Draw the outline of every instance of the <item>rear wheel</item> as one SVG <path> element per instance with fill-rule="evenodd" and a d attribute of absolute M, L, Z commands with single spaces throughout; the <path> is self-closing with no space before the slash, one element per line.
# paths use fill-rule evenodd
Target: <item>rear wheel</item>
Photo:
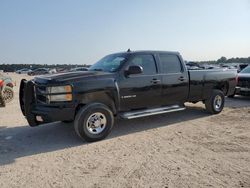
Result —
<path fill-rule="evenodd" d="M 89 105 L 88 105 L 79 110 L 77 114 L 74 122 L 74 126 L 75 130 L 79 137 L 89 142 L 97 141 L 105 138 L 110 132 L 112 128 L 114 123 L 114 119 L 113 114 L 109 108 L 106 105 L 98 103 L 94 103 Z"/>
<path fill-rule="evenodd" d="M 212 94 L 211 94 L 210 98 L 205 101 L 206 110 L 210 113 L 212 114 L 216 114 L 220 113 L 223 109 L 224 107 L 225 97 L 222 91 L 218 90 L 213 90 Z"/>

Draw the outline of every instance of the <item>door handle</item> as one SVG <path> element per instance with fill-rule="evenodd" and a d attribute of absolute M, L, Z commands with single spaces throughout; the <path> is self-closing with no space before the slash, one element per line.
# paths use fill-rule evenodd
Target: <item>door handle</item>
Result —
<path fill-rule="evenodd" d="M 156 78 L 155 78 L 151 80 L 151 83 L 156 84 L 162 81 Z"/>
<path fill-rule="evenodd" d="M 187 79 L 182 76 L 177 79 L 180 81 L 185 81 Z"/>

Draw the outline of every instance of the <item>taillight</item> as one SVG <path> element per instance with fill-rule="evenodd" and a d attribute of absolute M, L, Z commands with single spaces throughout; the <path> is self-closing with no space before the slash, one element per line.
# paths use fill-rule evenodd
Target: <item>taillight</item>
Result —
<path fill-rule="evenodd" d="M 236 79 L 236 83 L 238 86 L 238 83 L 239 79 L 238 74 L 235 79 Z"/>

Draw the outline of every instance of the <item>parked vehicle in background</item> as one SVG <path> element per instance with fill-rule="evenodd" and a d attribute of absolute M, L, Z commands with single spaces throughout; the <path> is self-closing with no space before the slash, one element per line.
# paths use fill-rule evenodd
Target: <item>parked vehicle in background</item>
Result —
<path fill-rule="evenodd" d="M 205 69 L 220 69 L 222 68 L 217 65 L 208 64 L 204 64 L 200 66 Z"/>
<path fill-rule="evenodd" d="M 51 71 L 47 68 L 39 68 L 34 70 L 33 70 L 29 72 L 28 71 L 28 75 L 32 76 L 39 75 L 49 74 L 50 72 Z"/>
<path fill-rule="evenodd" d="M 6 104 L 4 99 L 3 96 L 3 90 L 4 82 L 0 77 L 0 107 L 5 107 Z"/>
<path fill-rule="evenodd" d="M 53 74 L 57 73 L 57 72 L 56 68 L 52 68 L 54 69 L 49 69 L 49 74 Z"/>
<path fill-rule="evenodd" d="M 240 64 L 239 67 L 239 72 L 240 72 L 249 65 L 247 64 Z"/>
<path fill-rule="evenodd" d="M 237 79 L 238 81 L 237 80 L 237 85 L 235 89 L 235 93 L 229 96 L 230 97 L 234 97 L 236 95 L 250 96 L 250 65 L 248 66 L 241 71 L 238 75 Z"/>
<path fill-rule="evenodd" d="M 40 124 L 56 121 L 74 121 L 75 132 L 82 138 L 88 141 L 95 141 L 100 140 L 106 137 L 112 129 L 114 122 L 114 116 L 126 119 L 130 119 L 183 110 L 185 109 L 184 102 L 194 102 L 203 101 L 208 112 L 212 114 L 218 114 L 223 110 L 224 104 L 224 96 L 231 95 L 234 91 L 236 84 L 236 70 L 229 70 L 225 71 L 221 69 L 209 70 L 187 70 L 181 56 L 178 52 L 148 51 L 139 51 L 133 52 L 129 51 L 127 52 L 112 54 L 105 57 L 90 67 L 88 71 L 84 72 L 78 72 L 64 73 L 52 75 L 39 76 L 30 81 L 22 80 L 20 86 L 20 107 L 30 126 L 34 127 Z"/>
<path fill-rule="evenodd" d="M 88 71 L 88 68 L 84 67 L 79 67 L 75 68 L 70 69 L 69 73 L 70 72 L 81 71 Z"/>
<path fill-rule="evenodd" d="M 240 63 L 227 63 L 225 64 L 220 64 L 220 68 L 221 67 L 229 69 L 237 69 L 237 71 L 238 73 L 242 71 L 244 68 L 248 66 L 248 64 Z"/>
<path fill-rule="evenodd" d="M 4 103 L 8 103 L 12 101 L 14 97 L 14 93 L 13 89 L 14 85 L 13 81 L 10 77 L 4 76 L 1 74 L 0 73 L 1 87 L 1 99 L 0 103 L 2 103 L 4 100 Z"/>
<path fill-rule="evenodd" d="M 56 68 L 57 73 L 65 73 L 70 71 L 70 69 L 68 68 Z"/>
<path fill-rule="evenodd" d="M 201 67 L 200 64 L 193 62 L 187 62 L 185 63 L 188 70 L 194 70 L 201 69 L 205 69 Z"/>
<path fill-rule="evenodd" d="M 15 72 L 18 74 L 27 74 L 33 70 L 26 68 L 18 70 Z"/>

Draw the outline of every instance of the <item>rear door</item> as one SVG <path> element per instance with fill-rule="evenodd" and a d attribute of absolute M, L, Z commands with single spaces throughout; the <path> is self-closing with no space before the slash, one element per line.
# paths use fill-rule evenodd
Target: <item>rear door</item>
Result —
<path fill-rule="evenodd" d="M 125 71 L 130 65 L 137 65 L 143 67 L 143 73 L 139 74 L 126 76 L 122 73 L 118 82 L 120 90 L 120 106 L 123 111 L 134 109 L 149 108 L 160 105 L 161 91 L 161 77 L 158 73 L 158 71 L 154 55 L 152 54 L 135 54 L 130 59 L 125 67 Z"/>
<path fill-rule="evenodd" d="M 158 53 L 158 58 L 160 66 L 162 78 L 162 85 L 163 97 L 162 102 L 163 100 L 165 105 L 177 104 L 181 104 L 185 102 L 186 101 L 188 97 L 189 87 L 188 73 L 182 63 L 182 60 L 180 56 L 176 54 L 166 53 Z"/>

